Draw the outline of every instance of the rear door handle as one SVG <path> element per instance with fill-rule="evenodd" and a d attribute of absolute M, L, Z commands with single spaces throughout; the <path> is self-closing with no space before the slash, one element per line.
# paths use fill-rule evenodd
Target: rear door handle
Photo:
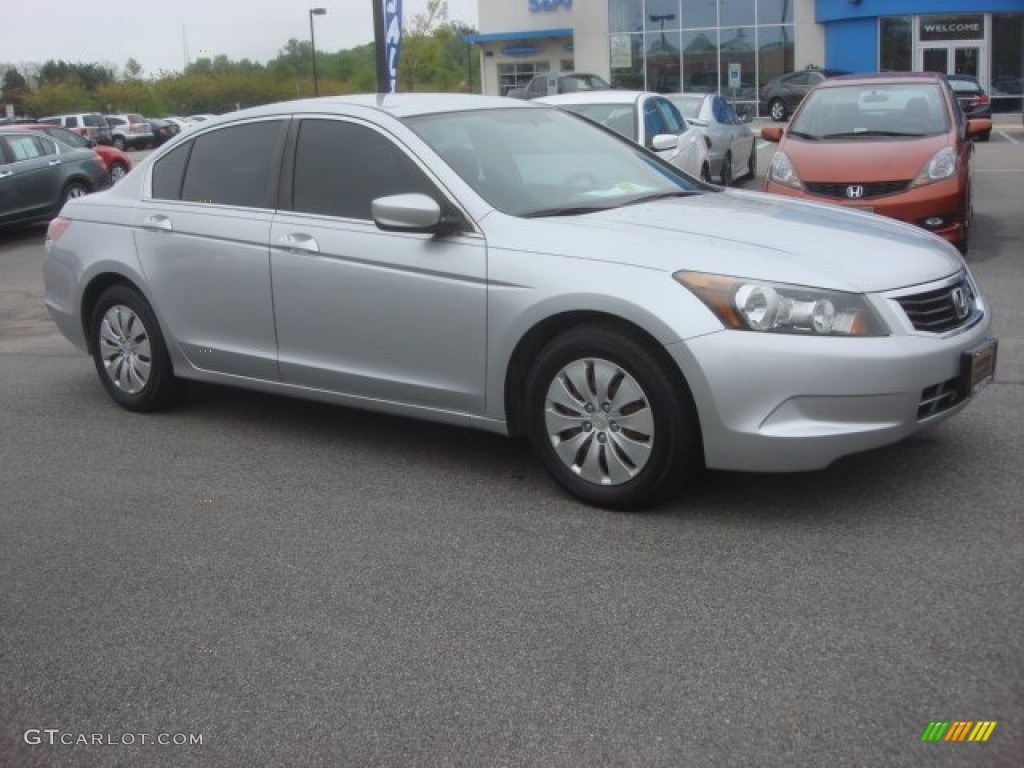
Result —
<path fill-rule="evenodd" d="M 55 166 L 61 164 L 61 160 L 59 159 L 55 159 L 48 161 L 48 165 L 51 166 Z"/>
<path fill-rule="evenodd" d="M 317 240 L 311 236 L 300 233 L 292 233 L 280 237 L 278 241 L 279 245 L 283 248 L 289 250 L 311 253 L 319 253 L 320 249 Z"/>
<path fill-rule="evenodd" d="M 173 231 L 173 227 L 170 219 L 164 215 L 157 214 L 157 215 L 148 216 L 143 221 L 143 228 L 154 230 Z"/>

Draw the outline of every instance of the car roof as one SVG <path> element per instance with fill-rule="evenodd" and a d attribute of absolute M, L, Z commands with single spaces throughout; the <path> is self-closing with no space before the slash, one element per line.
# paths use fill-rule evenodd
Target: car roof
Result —
<path fill-rule="evenodd" d="M 398 94 L 356 94 L 289 101 L 255 107 L 211 118 L 219 123 L 224 118 L 235 119 L 242 117 L 274 116 L 300 113 L 304 114 L 342 112 L 354 107 L 379 110 L 400 119 L 419 115 L 485 109 L 531 108 L 529 101 L 496 96 L 484 96 L 472 94 L 442 93 L 402 93 Z"/>
<path fill-rule="evenodd" d="M 573 104 L 633 104 L 644 97 L 653 96 L 664 96 L 653 92 L 620 90 L 595 90 L 545 96 L 533 100 L 537 102 L 554 105 Z"/>
<path fill-rule="evenodd" d="M 880 72 L 878 73 L 864 73 L 852 74 L 831 78 L 819 84 L 816 88 L 827 88 L 853 84 L 874 85 L 888 83 L 932 82 L 941 83 L 946 76 L 935 73 L 927 72 Z"/>

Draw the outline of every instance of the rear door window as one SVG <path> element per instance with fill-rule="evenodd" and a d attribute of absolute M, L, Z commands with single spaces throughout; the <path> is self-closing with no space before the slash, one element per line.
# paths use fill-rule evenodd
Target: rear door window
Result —
<path fill-rule="evenodd" d="M 273 185 L 276 175 L 272 173 L 279 153 L 278 145 L 285 123 L 281 120 L 270 120 L 226 127 L 199 136 L 194 140 L 187 160 L 179 198 L 185 201 L 260 208 L 273 208 L 275 204 Z M 173 190 L 173 180 L 168 187 L 161 186 L 161 191 Z M 158 191 L 154 182 L 154 195 Z"/>

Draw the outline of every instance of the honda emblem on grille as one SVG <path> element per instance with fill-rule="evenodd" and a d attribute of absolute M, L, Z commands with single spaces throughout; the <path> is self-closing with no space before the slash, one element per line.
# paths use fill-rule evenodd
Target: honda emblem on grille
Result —
<path fill-rule="evenodd" d="M 952 289 L 950 296 L 953 304 L 954 311 L 958 320 L 963 320 L 969 313 L 969 304 L 967 296 L 962 286 L 957 286 Z"/>
<path fill-rule="evenodd" d="M 864 187 L 861 185 L 849 185 L 846 189 L 846 197 L 850 199 L 861 199 L 864 195 Z"/>

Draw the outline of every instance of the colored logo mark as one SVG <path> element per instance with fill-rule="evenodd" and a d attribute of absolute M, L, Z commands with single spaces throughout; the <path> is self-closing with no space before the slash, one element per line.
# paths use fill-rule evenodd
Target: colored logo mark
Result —
<path fill-rule="evenodd" d="M 922 742 L 952 741 L 959 742 L 965 741 L 980 742 L 988 741 L 998 721 L 931 721 L 920 738 Z"/>

